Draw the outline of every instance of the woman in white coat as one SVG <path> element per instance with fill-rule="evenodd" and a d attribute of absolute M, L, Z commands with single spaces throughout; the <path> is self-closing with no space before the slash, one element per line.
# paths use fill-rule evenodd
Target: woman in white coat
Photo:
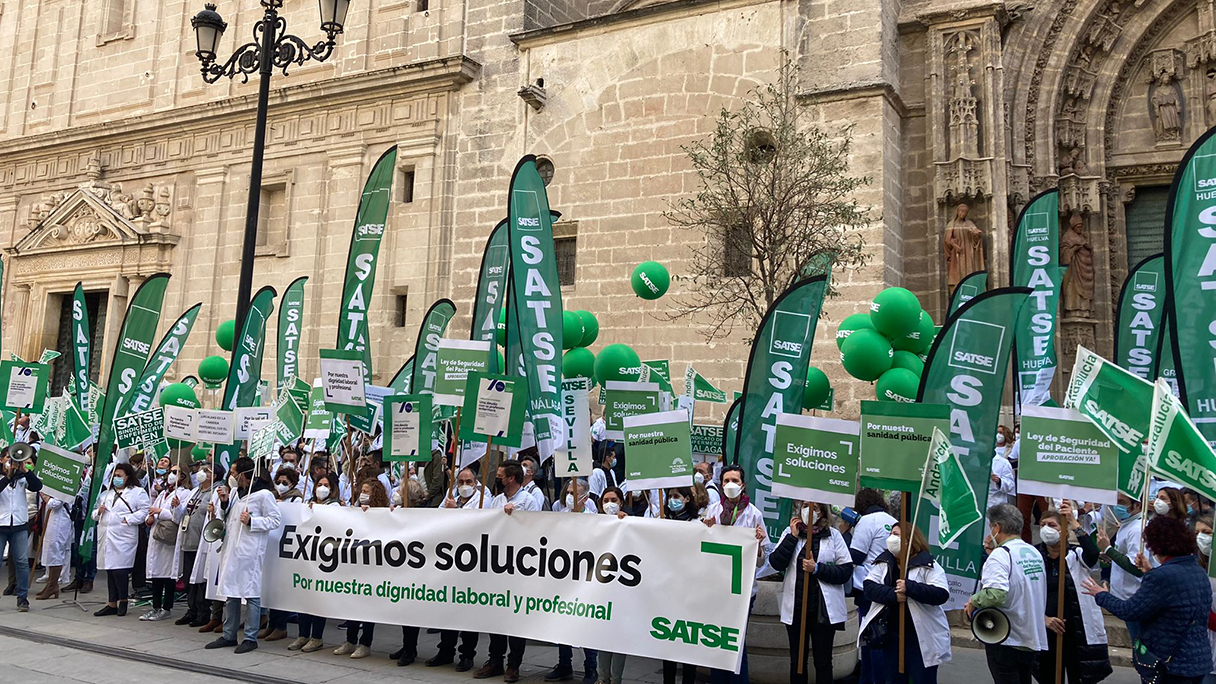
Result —
<path fill-rule="evenodd" d="M 63 568 L 69 565 L 74 534 L 69 504 L 42 493 L 46 513 L 40 562 L 48 571 L 47 581 L 43 589 L 35 598 L 39 600 L 58 598 L 60 594 L 60 582 Z"/>
<path fill-rule="evenodd" d="M 190 491 L 181 485 L 179 468 L 175 466 L 169 467 L 163 476 L 158 473 L 170 463 L 166 456 L 157 467 L 159 485 L 155 488 L 158 492 L 150 507 L 145 523 L 148 527 L 148 544 L 145 569 L 152 588 L 152 608 L 139 618 L 143 621 L 159 621 L 170 617 L 174 599 L 174 594 L 177 577 L 177 542 L 180 524 L 185 512 L 185 504 L 190 498 Z"/>
<path fill-rule="evenodd" d="M 790 654 L 790 684 L 804 684 L 808 681 L 805 659 L 807 645 L 801 641 L 804 631 L 811 652 L 817 684 L 830 684 L 833 680 L 832 653 L 836 632 L 843 630 L 847 617 L 845 591 L 852 579 L 853 565 L 849 549 L 841 533 L 831 525 L 831 511 L 827 505 L 810 502 L 795 502 L 794 515 L 775 548 L 769 555 L 769 564 L 774 570 L 785 571 L 780 610 L 781 622 L 786 625 Z M 808 530 L 810 542 L 809 554 L 807 548 Z M 805 631 L 802 620 L 805 608 Z"/>
<path fill-rule="evenodd" d="M 93 614 L 98 617 L 113 615 L 124 616 L 127 611 L 127 603 L 129 595 L 129 581 L 134 563 L 139 540 L 139 527 L 146 519 L 150 503 L 147 493 L 140 485 L 134 470 L 129 463 L 119 463 L 114 466 L 109 489 L 99 497 L 97 507 L 91 514 L 96 521 L 97 549 L 96 559 L 98 570 L 106 570 L 108 590 L 108 604 Z"/>
<path fill-rule="evenodd" d="M 905 550 L 901 524 L 894 524 L 886 542 L 887 550 L 877 557 L 864 583 L 865 596 L 872 602 L 872 609 L 866 614 L 859 631 L 859 640 L 869 640 L 871 647 L 881 647 L 886 668 L 885 681 L 889 684 L 936 684 L 938 665 L 951 660 L 950 631 L 944 608 L 950 597 L 945 571 L 932 559 L 926 538 L 918 528 L 910 526 L 910 550 Z M 905 674 L 898 673 L 899 633 L 898 610 L 903 610 L 908 617 L 905 621 Z M 906 558 L 907 580 L 900 579 Z"/>

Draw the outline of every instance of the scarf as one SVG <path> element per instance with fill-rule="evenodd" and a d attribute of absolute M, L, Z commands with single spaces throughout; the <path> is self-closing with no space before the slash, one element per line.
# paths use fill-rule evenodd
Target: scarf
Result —
<path fill-rule="evenodd" d="M 729 508 L 730 502 L 723 497 L 722 504 L 722 510 L 719 517 L 719 523 L 725 525 L 733 525 L 739 513 L 746 509 L 750 503 L 747 493 L 743 492 L 733 506 Z"/>

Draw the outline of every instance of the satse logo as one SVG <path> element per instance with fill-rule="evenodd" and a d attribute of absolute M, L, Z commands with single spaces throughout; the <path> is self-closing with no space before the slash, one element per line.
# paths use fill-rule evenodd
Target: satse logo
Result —
<path fill-rule="evenodd" d="M 358 226 L 356 233 L 356 240 L 362 241 L 369 240 L 380 240 L 384 234 L 385 224 L 365 224 Z"/>
<path fill-rule="evenodd" d="M 949 350 L 948 365 L 965 371 L 995 375 L 1001 370 L 997 367 L 1006 327 L 1000 325 L 979 321 L 959 320 L 954 325 Z"/>
<path fill-rule="evenodd" d="M 1208 170 L 1210 174 L 1211 169 L 1216 168 L 1216 154 L 1210 154 L 1202 155 L 1198 154 L 1193 157 L 1192 163 L 1195 170 L 1195 193 L 1204 193 L 1216 190 L 1216 177 L 1212 177 L 1205 173 L 1200 173 L 1201 169 Z"/>
<path fill-rule="evenodd" d="M 802 357 L 804 344 L 809 334 L 811 322 L 810 315 L 781 311 L 776 311 L 772 322 L 770 344 L 770 353 L 777 356 L 797 359 Z"/>

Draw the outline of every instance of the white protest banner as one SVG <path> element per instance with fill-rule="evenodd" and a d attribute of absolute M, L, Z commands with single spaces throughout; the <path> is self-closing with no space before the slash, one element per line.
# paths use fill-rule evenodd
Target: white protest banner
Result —
<path fill-rule="evenodd" d="M 240 441 L 252 439 L 254 430 L 260 427 L 259 423 L 268 423 L 274 419 L 274 407 L 253 407 L 237 408 L 234 412 L 234 439 Z"/>
<path fill-rule="evenodd" d="M 234 440 L 234 416 L 230 411 L 199 409 L 197 413 L 195 428 L 196 441 L 214 444 L 231 444 Z"/>
<path fill-rule="evenodd" d="M 735 671 L 741 660 L 757 554 L 753 529 L 728 526 L 681 525 L 636 517 L 619 520 L 604 516 L 468 510 L 455 511 L 421 508 L 352 510 L 340 507 L 281 504 L 282 524 L 266 550 L 261 599 L 268 608 L 386 624 L 406 624 L 456 630 L 482 631 L 546 641 L 560 634 L 562 643 Z M 707 591 L 715 600 L 702 600 Z"/>
<path fill-rule="evenodd" d="M 554 472 L 557 477 L 585 477 L 590 475 L 595 468 L 591 450 L 589 396 L 591 388 L 589 379 L 585 378 L 562 379 L 561 407 L 563 419 L 566 425 L 564 439 L 556 445 L 554 456 Z"/>
<path fill-rule="evenodd" d="M 319 351 L 321 378 L 326 409 L 333 413 L 354 414 L 362 413 L 366 404 L 363 356 L 360 351 L 331 350 L 323 349 Z"/>
<path fill-rule="evenodd" d="M 178 406 L 168 405 L 164 407 L 164 438 L 169 439 L 174 439 L 192 442 L 196 441 L 197 410 Z"/>

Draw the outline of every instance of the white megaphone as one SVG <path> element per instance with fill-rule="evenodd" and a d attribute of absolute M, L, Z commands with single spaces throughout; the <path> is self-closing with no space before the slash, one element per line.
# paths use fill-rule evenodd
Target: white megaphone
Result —
<path fill-rule="evenodd" d="M 223 539 L 226 527 L 224 520 L 220 518 L 215 518 L 206 524 L 203 531 L 203 537 L 206 542 L 213 543 Z"/>
<path fill-rule="evenodd" d="M 1001 611 L 995 608 L 986 608 L 975 612 L 972 616 L 971 630 L 976 639 L 987 645 L 997 645 L 1003 643 L 1008 637 L 1010 633 L 1010 623 L 1008 617 Z"/>

